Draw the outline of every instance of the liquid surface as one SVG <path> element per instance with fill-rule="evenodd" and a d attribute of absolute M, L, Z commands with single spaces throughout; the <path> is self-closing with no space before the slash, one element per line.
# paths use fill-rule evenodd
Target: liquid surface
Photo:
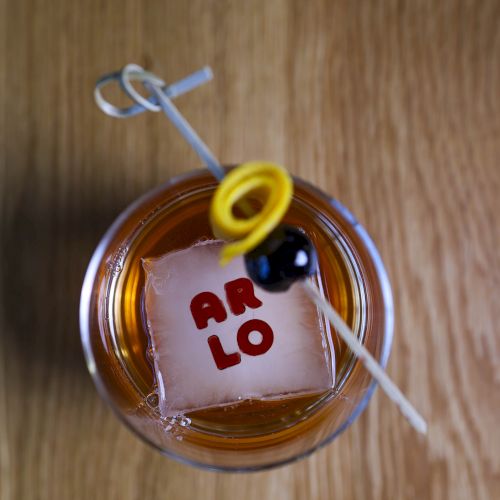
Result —
<path fill-rule="evenodd" d="M 151 358 L 151 349 L 147 333 L 144 300 L 145 275 L 141 260 L 160 256 L 172 251 L 188 248 L 200 240 L 214 238 L 208 220 L 208 209 L 213 189 L 201 186 L 198 190 L 156 211 L 141 221 L 128 221 L 131 229 L 135 226 L 141 229 L 131 245 L 121 251 L 118 268 L 116 257 L 110 265 L 115 267 L 115 277 L 110 286 L 108 309 L 116 351 L 135 386 L 134 390 L 151 406 L 157 405 L 156 384 Z M 312 240 L 318 252 L 321 282 L 324 294 L 355 333 L 361 336 L 364 329 L 362 284 L 348 249 L 342 241 L 342 237 L 321 213 L 312 213 L 310 203 L 314 206 L 314 198 L 305 199 L 305 193 L 301 200 L 295 199 L 283 222 L 303 228 Z M 191 429 L 214 435 L 246 437 L 269 433 L 288 427 L 305 418 L 333 394 L 331 390 L 323 393 L 272 401 L 260 400 L 248 400 L 237 404 L 192 412 L 188 414 Z M 352 356 L 333 332 L 331 342 L 335 349 L 336 367 L 336 387 L 333 392 L 341 387 L 348 374 L 353 362 Z"/>

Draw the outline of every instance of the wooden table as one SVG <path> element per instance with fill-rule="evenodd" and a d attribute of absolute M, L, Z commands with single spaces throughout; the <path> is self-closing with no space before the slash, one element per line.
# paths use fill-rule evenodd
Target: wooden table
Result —
<path fill-rule="evenodd" d="M 30 2 L 0 0 L 0 186 L 1 192 L 0 499 L 206 499 L 497 499 L 500 491 L 500 353 L 498 315 L 500 308 L 500 7 L 498 0 L 456 1 L 157 1 L 109 0 Z M 137 62 L 173 81 L 208 63 L 215 72 L 215 81 L 177 100 L 177 105 L 225 164 L 256 158 L 272 159 L 323 188 L 348 206 L 371 233 L 387 266 L 395 296 L 397 326 L 388 372 L 429 420 L 428 439 L 420 439 L 379 390 L 360 419 L 334 443 L 298 464 L 263 473 L 244 475 L 205 473 L 165 459 L 130 434 L 98 397 L 83 362 L 77 318 L 80 285 L 90 254 L 105 229 L 130 201 L 167 178 L 201 164 L 167 120 L 151 113 L 124 122 L 105 117 L 93 103 L 92 92 L 95 78 L 128 62 Z"/>

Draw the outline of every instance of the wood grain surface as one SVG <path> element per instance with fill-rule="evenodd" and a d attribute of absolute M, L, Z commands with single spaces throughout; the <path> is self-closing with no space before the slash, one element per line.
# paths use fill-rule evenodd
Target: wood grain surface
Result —
<path fill-rule="evenodd" d="M 492 499 L 500 496 L 500 350 L 498 316 L 500 309 L 500 1 L 339 1 L 273 0 L 262 1 L 0 0 L 0 299 L 0 499 L 36 499 L 207 499 Z M 429 420 L 429 438 L 421 440 L 379 390 L 359 420 L 335 442 L 308 459 L 280 469 L 251 475 L 219 474 L 192 469 L 162 457 L 130 434 L 98 397 L 86 369 L 80 345 L 77 315 L 80 288 L 87 262 L 102 233 L 129 202 L 168 177 L 201 165 L 198 159 L 164 117 L 150 113 L 122 122 L 104 116 L 93 103 L 92 90 L 97 77 L 132 61 L 143 65 L 172 81 L 208 63 L 214 69 L 215 81 L 177 100 L 177 105 L 225 164 L 256 158 L 272 159 L 323 188 L 349 207 L 371 233 L 387 266 L 395 294 L 396 330 L 388 372 Z"/>

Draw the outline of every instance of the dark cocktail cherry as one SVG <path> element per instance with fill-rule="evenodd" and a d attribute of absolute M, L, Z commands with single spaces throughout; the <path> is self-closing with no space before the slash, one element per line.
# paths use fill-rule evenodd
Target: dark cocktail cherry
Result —
<path fill-rule="evenodd" d="M 254 283 L 267 291 L 274 292 L 286 291 L 294 282 L 312 275 L 316 272 L 317 264 L 317 256 L 316 251 L 312 243 L 306 235 L 296 227 L 282 224 L 272 231 L 265 240 L 254 249 L 245 255 L 245 262 L 247 273 Z"/>

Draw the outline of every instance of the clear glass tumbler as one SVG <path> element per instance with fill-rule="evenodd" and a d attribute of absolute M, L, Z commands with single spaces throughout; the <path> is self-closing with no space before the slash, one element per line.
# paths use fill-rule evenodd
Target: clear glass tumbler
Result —
<path fill-rule="evenodd" d="M 123 422 L 141 438 L 164 454 L 179 461 L 209 469 L 232 471 L 253 471 L 281 465 L 306 456 L 331 441 L 352 423 L 366 406 L 377 384 L 331 329 L 337 367 L 335 388 L 320 394 L 270 401 L 247 401 L 228 409 L 200 411 L 173 418 L 162 418 L 158 408 L 158 398 L 144 307 L 144 275 L 141 259 L 188 247 L 201 239 L 214 239 L 208 220 L 208 207 L 217 183 L 208 171 L 198 170 L 172 179 L 141 197 L 121 214 L 101 240 L 91 260 L 83 284 L 80 307 L 81 338 L 88 367 L 99 392 Z M 345 207 L 301 179 L 294 179 L 294 197 L 284 222 L 301 227 L 311 238 L 318 251 L 321 285 L 324 294 L 370 352 L 384 367 L 387 363 L 393 335 L 393 312 L 391 288 L 381 258 L 367 233 Z"/>

